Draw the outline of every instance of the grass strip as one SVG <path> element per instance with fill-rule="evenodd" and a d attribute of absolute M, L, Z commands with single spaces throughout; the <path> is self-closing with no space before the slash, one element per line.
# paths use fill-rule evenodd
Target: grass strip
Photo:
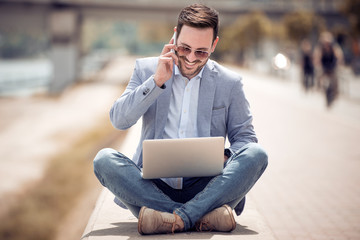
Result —
<path fill-rule="evenodd" d="M 100 125 L 87 133 L 69 149 L 56 155 L 49 163 L 42 179 L 24 193 L 19 201 L 12 206 L 0 220 L 0 239 L 23 240 L 46 240 L 53 239 L 57 233 L 58 227 L 72 208 L 76 201 L 87 188 L 92 187 L 94 175 L 92 161 L 97 151 L 104 147 L 111 147 L 111 142 L 117 141 L 119 144 L 124 138 L 127 132 L 114 131 L 108 119 L 101 121 Z"/>

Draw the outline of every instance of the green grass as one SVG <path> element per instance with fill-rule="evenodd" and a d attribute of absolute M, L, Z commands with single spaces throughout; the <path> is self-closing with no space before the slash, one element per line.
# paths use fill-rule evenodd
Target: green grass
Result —
<path fill-rule="evenodd" d="M 104 147 L 108 147 L 112 141 L 119 137 L 119 141 L 123 140 L 126 133 L 124 132 L 115 131 L 110 124 L 108 119 L 101 121 L 98 127 L 84 135 L 80 140 L 69 149 L 56 155 L 49 163 L 42 179 L 21 195 L 21 199 L 12 205 L 5 215 L 0 218 L 0 239 L 23 240 L 45 240 L 54 239 L 57 233 L 58 227 L 65 218 L 83 192 L 92 187 L 94 182 L 94 177 L 92 161 L 97 151 Z"/>

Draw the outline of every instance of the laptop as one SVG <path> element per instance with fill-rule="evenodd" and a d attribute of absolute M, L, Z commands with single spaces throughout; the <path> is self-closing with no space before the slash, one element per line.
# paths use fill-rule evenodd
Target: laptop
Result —
<path fill-rule="evenodd" d="M 203 138 L 164 139 L 146 140 L 143 141 L 143 164 L 142 175 L 144 179 L 179 177 L 197 177 L 214 176 L 218 175 L 222 172 L 224 164 L 224 137 L 205 137 Z"/>

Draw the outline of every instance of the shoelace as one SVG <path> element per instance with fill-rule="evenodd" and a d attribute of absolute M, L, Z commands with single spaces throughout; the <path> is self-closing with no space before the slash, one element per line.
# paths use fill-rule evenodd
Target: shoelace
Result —
<path fill-rule="evenodd" d="M 213 224 L 212 226 L 208 221 L 201 221 L 200 223 L 196 225 L 197 232 L 198 231 L 202 232 L 205 231 L 212 231 L 214 228 Z"/>
<path fill-rule="evenodd" d="M 173 223 L 172 228 L 172 232 L 174 235 L 176 228 L 177 225 L 180 232 L 181 231 L 183 230 L 179 229 L 182 227 L 178 224 L 176 224 L 176 222 L 177 216 L 175 212 L 173 212 L 173 213 L 175 217 L 175 221 Z"/>
<path fill-rule="evenodd" d="M 172 225 L 172 234 L 176 233 L 175 232 L 175 230 L 176 226 L 177 226 L 181 227 L 179 225 L 174 222 Z"/>
<path fill-rule="evenodd" d="M 160 227 L 167 229 L 168 228 L 167 226 L 171 225 L 171 230 L 173 233 L 173 230 L 175 222 L 173 219 L 166 217 L 163 216 L 162 221 L 163 221 Z"/>
<path fill-rule="evenodd" d="M 174 219 L 169 218 L 165 217 L 163 219 L 163 224 L 171 224 L 171 226 L 172 224 L 171 231 L 174 235 L 176 228 L 177 225 L 180 229 L 180 225 L 176 224 L 176 220 L 175 222 Z"/>

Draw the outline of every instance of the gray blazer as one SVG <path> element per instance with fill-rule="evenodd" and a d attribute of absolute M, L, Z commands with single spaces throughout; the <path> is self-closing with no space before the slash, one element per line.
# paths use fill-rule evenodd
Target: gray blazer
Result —
<path fill-rule="evenodd" d="M 200 84 L 198 104 L 198 131 L 199 137 L 219 136 L 228 137 L 230 144 L 230 151 L 233 153 L 249 142 L 258 142 L 252 124 L 252 116 L 249 109 L 249 104 L 245 97 L 242 86 L 241 77 L 236 73 L 231 71 L 210 59 L 205 66 Z M 110 111 L 110 118 L 113 126 L 119 129 L 124 130 L 129 128 L 133 125 L 142 117 L 142 130 L 141 137 L 136 152 L 133 157 L 133 161 L 142 168 L 142 142 L 146 139 L 158 139 L 163 138 L 164 129 L 166 124 L 170 100 L 173 77 L 167 81 L 164 88 L 157 87 L 154 83 L 153 76 L 156 70 L 158 58 L 148 58 L 138 59 L 130 81 L 126 89 L 122 95 L 113 105 Z"/>

